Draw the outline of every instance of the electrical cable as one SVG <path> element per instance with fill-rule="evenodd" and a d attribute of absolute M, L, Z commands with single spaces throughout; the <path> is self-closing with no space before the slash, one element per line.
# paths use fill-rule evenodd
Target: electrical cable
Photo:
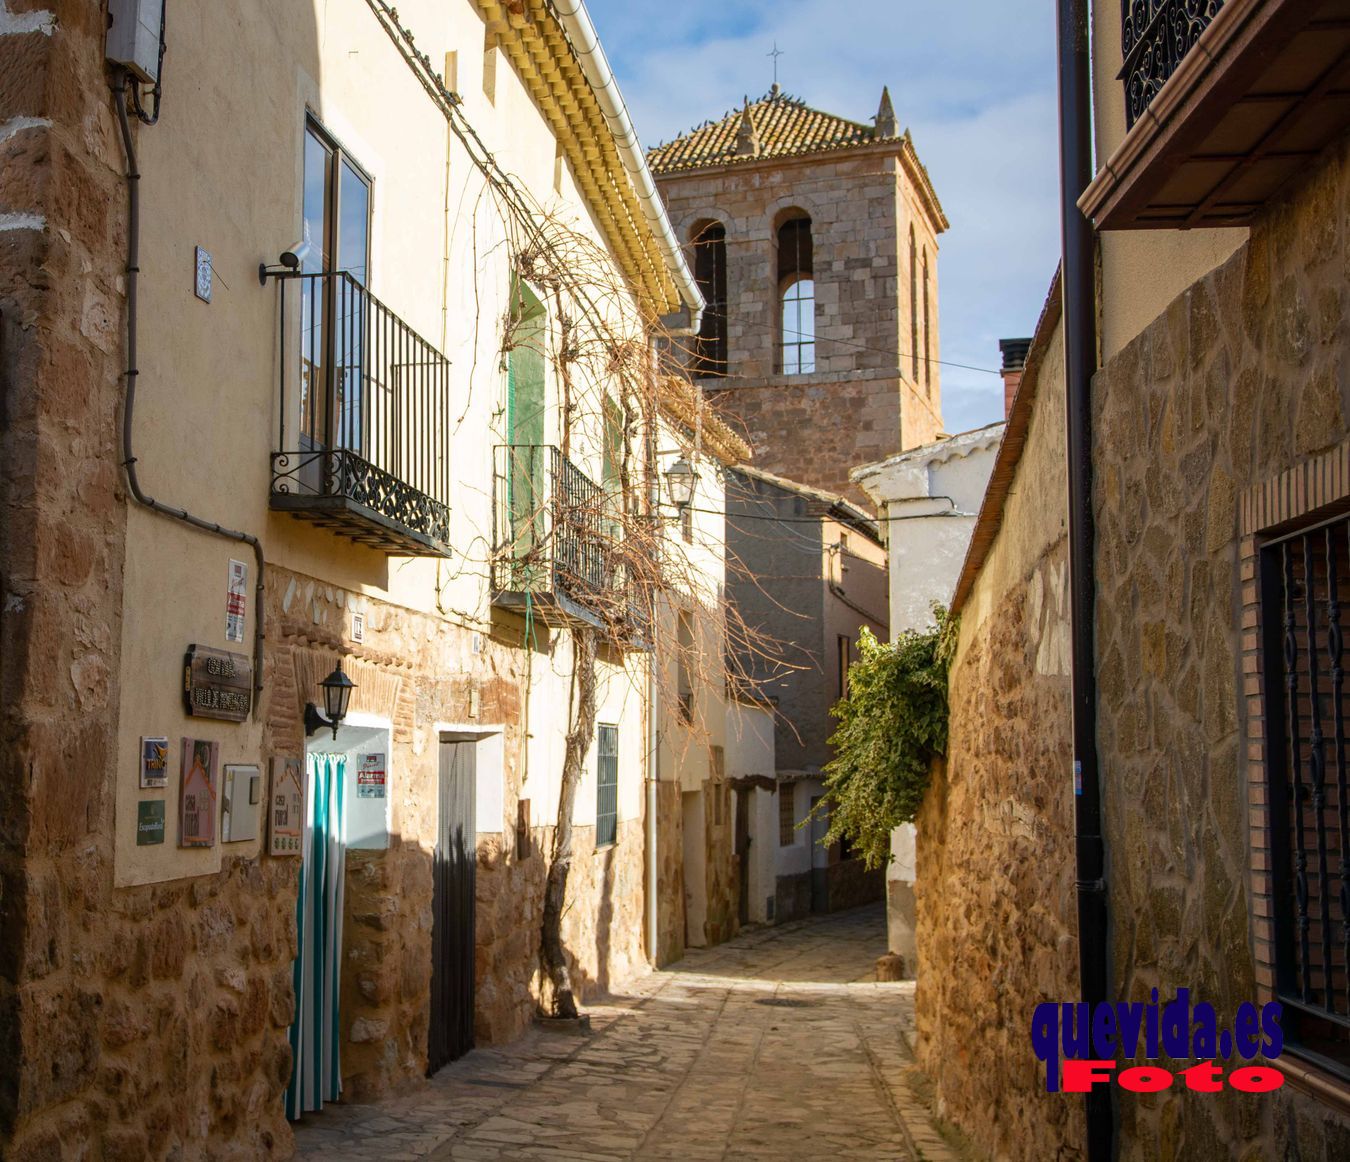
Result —
<path fill-rule="evenodd" d="M 781 334 L 791 336 L 798 340 L 808 338 L 815 343 L 831 343 L 850 347 L 860 350 L 889 356 L 893 354 L 897 357 L 897 371 L 901 360 L 913 358 L 913 353 L 896 349 L 885 349 L 847 339 L 816 335 L 807 336 L 805 332 L 783 330 Z M 999 370 L 928 357 L 926 362 L 937 365 L 958 368 L 1001 377 L 1003 372 Z M 739 378 L 734 375 L 724 375 L 716 378 Z M 920 356 L 920 362 L 924 362 L 925 358 Z"/>

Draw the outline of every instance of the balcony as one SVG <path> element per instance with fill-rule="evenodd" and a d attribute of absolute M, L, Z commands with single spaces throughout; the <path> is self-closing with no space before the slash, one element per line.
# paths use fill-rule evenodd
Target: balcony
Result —
<path fill-rule="evenodd" d="M 437 556 L 449 553 L 449 461 L 447 433 L 451 422 L 449 361 L 347 272 L 280 275 L 280 451 L 272 453 L 270 507 L 394 556 Z"/>
<path fill-rule="evenodd" d="M 614 500 L 552 445 L 505 445 L 496 447 L 494 461 L 494 545 L 492 583 L 494 605 L 520 610 L 529 609 L 545 623 L 620 628 L 634 621 L 631 585 L 621 555 L 622 531 L 613 509 Z"/>
<path fill-rule="evenodd" d="M 1246 225 L 1350 125 L 1350 0 L 1122 0 L 1122 72 L 1128 133 L 1078 203 L 1099 229 L 1176 229 Z"/>

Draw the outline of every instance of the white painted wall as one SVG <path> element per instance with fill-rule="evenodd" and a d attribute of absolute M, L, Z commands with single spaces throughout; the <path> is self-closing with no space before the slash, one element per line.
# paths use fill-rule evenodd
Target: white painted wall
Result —
<path fill-rule="evenodd" d="M 761 788 L 737 792 L 749 796 L 749 831 L 751 839 L 748 864 L 748 909 L 750 923 L 770 922 L 769 902 L 774 898 L 778 841 L 777 796 L 775 791 Z M 727 702 L 726 766 L 728 779 L 763 776 L 773 779 L 775 775 L 775 756 L 773 714 L 771 707 L 751 704 L 732 699 Z"/>
<path fill-rule="evenodd" d="M 888 546 L 890 623 L 893 642 L 908 630 L 922 630 L 932 624 L 932 603 L 950 604 L 1006 425 L 999 422 L 856 469 L 850 476 L 866 491 L 886 518 L 885 531 Z M 887 867 L 888 941 L 891 951 L 900 953 L 911 966 L 916 962 L 913 887 L 916 877 L 916 830 L 908 823 L 891 832 L 891 861 Z"/>

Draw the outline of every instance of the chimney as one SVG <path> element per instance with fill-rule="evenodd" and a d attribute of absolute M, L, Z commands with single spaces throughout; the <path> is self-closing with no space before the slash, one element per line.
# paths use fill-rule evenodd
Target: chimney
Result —
<path fill-rule="evenodd" d="M 738 130 L 736 149 L 737 156 L 758 156 L 760 149 L 760 145 L 747 96 L 743 109 Z"/>
<path fill-rule="evenodd" d="M 1002 358 L 1001 372 L 1004 384 L 1005 410 L 1005 421 L 1010 414 L 1013 402 L 1022 378 L 1028 353 L 1032 340 L 1028 338 L 1000 339 L 999 346 Z"/>
<path fill-rule="evenodd" d="M 899 135 L 898 123 L 889 93 L 888 87 L 884 87 L 877 114 L 874 119 L 875 123 L 875 136 L 879 138 L 895 137 Z"/>

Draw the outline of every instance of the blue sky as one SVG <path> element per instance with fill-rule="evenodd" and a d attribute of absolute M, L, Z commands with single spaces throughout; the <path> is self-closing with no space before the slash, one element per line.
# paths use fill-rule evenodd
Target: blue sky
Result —
<path fill-rule="evenodd" d="M 773 65 L 767 54 L 776 40 L 783 88 L 814 106 L 865 123 L 875 112 L 883 85 L 889 85 L 899 122 L 908 126 L 950 220 L 952 229 L 940 239 L 940 300 L 943 360 L 997 369 L 998 338 L 1031 335 L 1059 255 L 1053 0 L 966 0 L 961 5 L 931 0 L 693 0 L 674 5 L 643 0 L 588 0 L 588 6 L 644 144 L 653 145 L 769 89 Z M 1002 386 L 997 376 L 943 366 L 944 420 L 951 433 L 1002 418 Z"/>

